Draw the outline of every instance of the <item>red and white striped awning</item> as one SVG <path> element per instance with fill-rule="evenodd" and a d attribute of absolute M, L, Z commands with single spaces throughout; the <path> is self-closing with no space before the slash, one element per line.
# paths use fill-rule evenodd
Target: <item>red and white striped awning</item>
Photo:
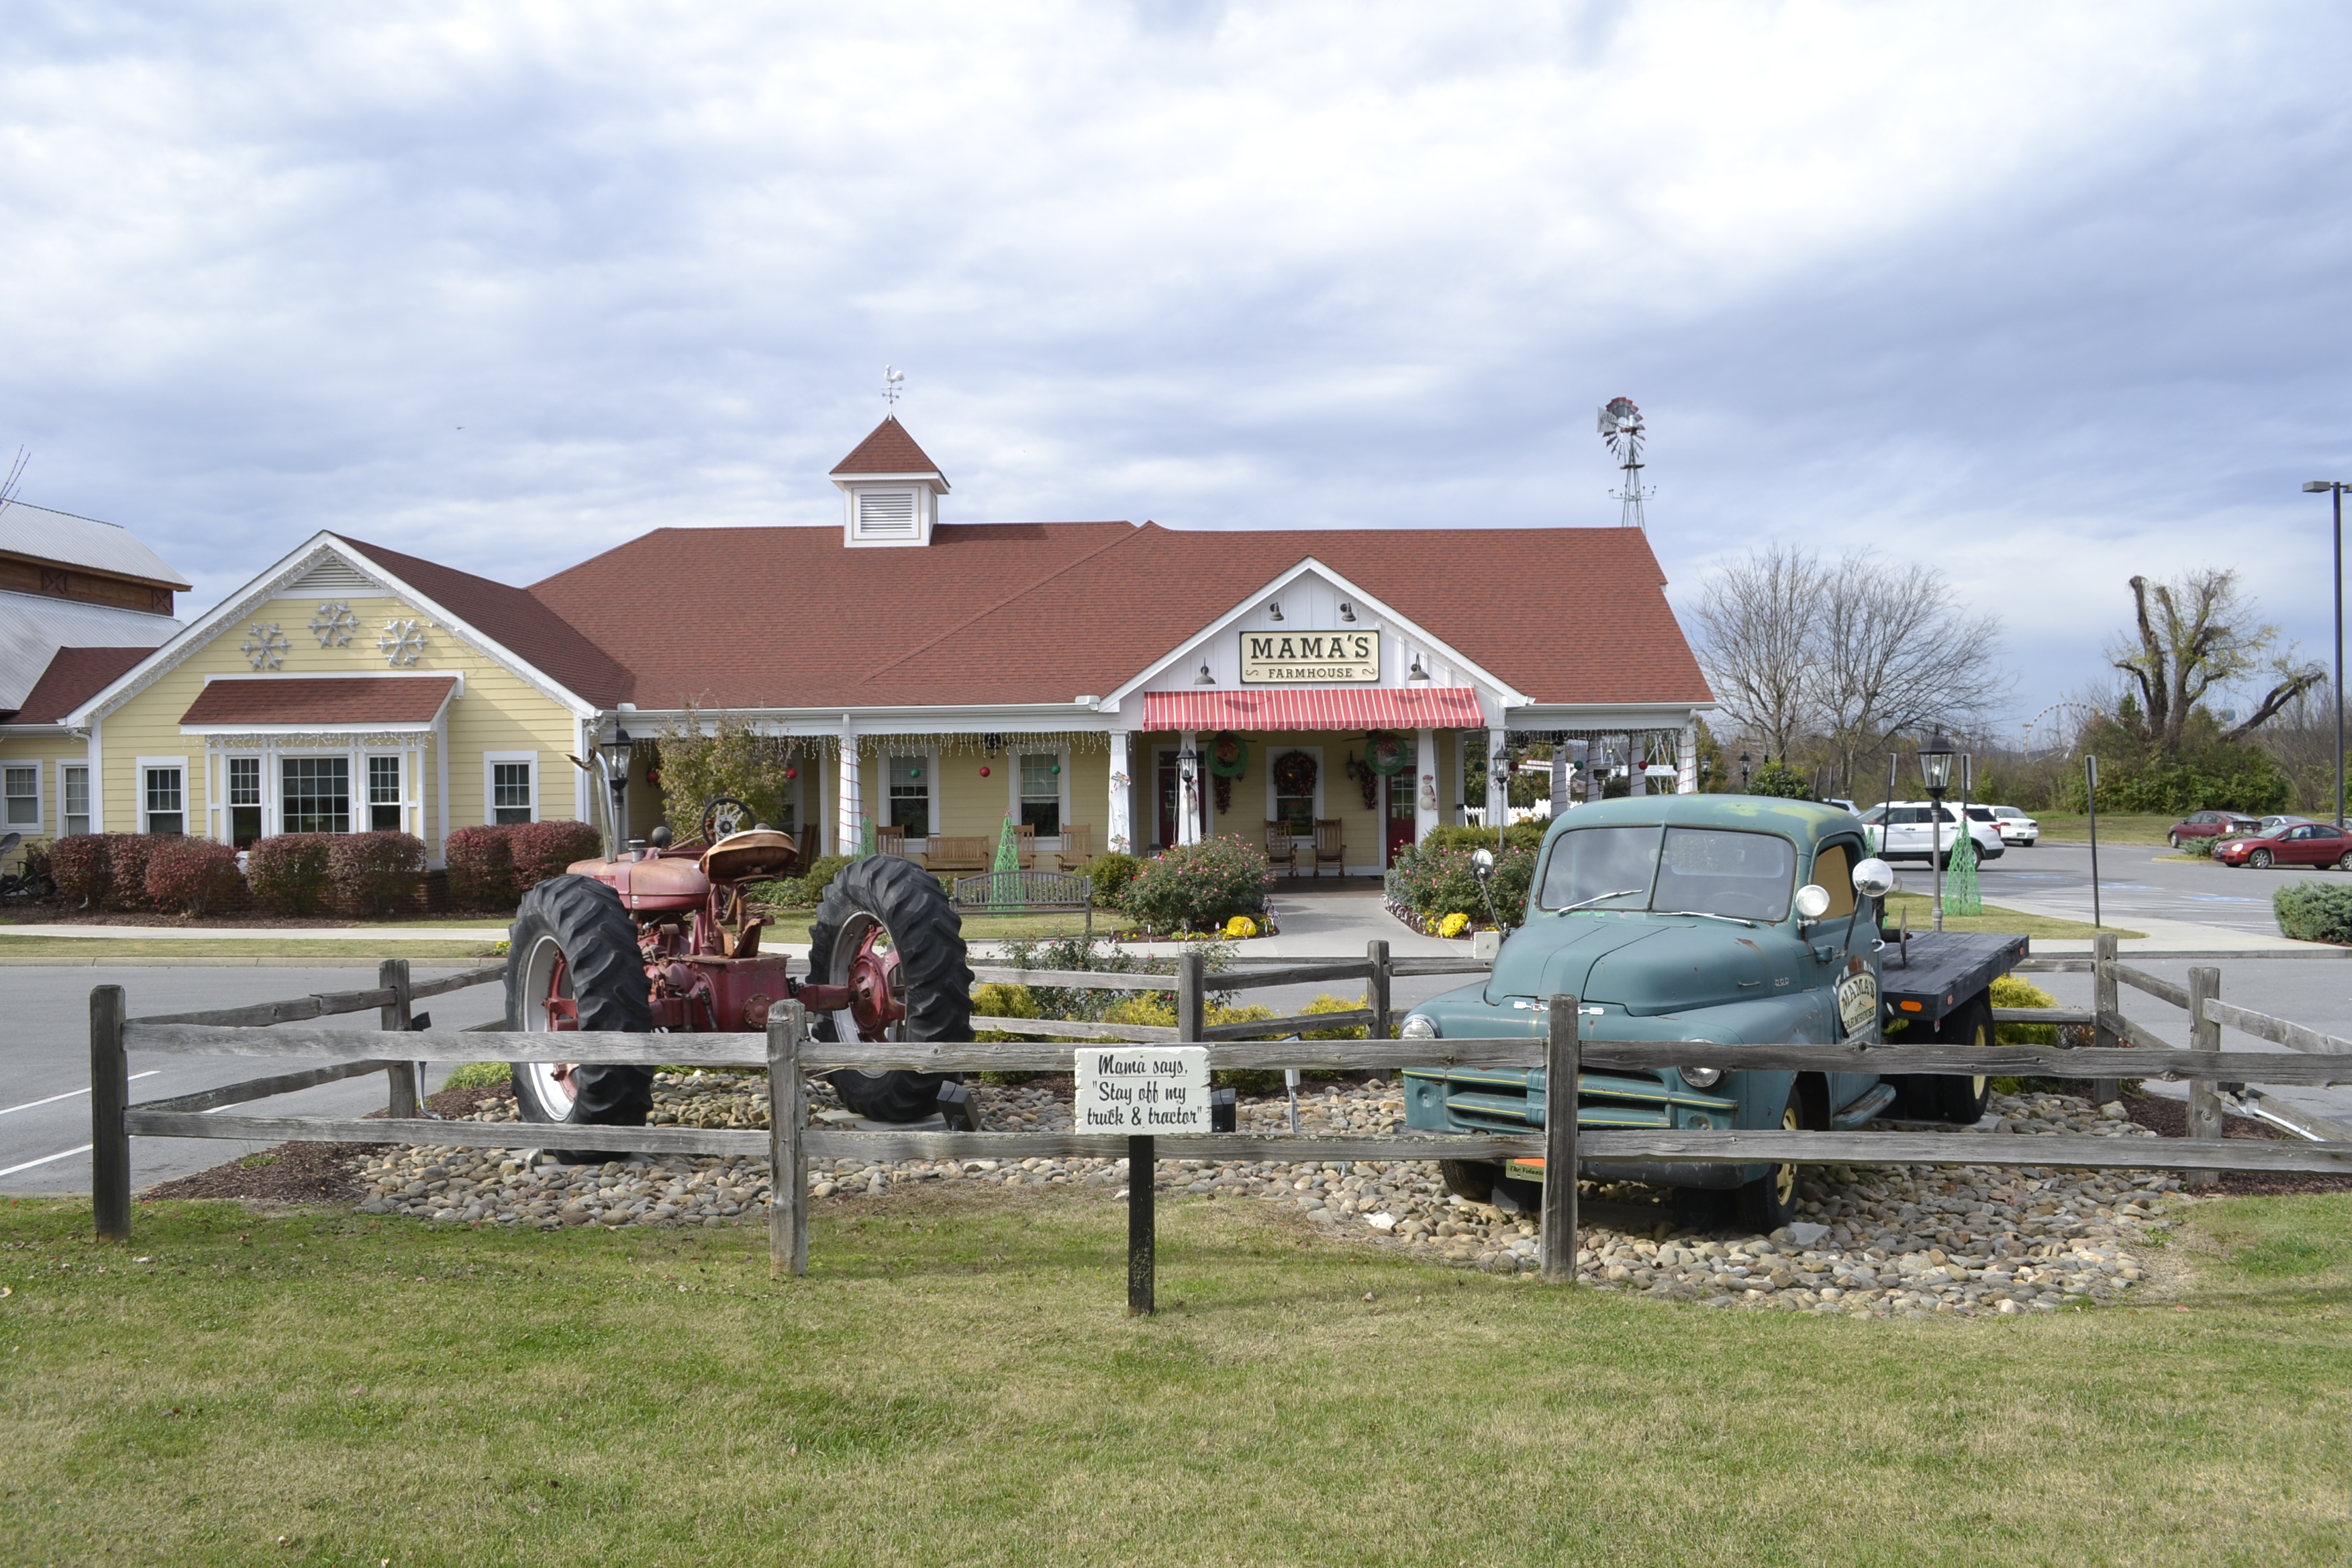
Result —
<path fill-rule="evenodd" d="M 1486 720 L 1475 688 L 1342 688 L 1211 689 L 1145 693 L 1142 727 L 1145 731 L 1340 731 L 1485 728 Z"/>

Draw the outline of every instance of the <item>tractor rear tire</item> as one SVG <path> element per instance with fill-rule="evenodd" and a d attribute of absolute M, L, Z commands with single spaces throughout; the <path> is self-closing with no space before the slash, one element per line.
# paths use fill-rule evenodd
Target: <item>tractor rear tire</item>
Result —
<path fill-rule="evenodd" d="M 878 924 L 897 950 L 905 988 L 906 1017 L 892 1028 L 895 1037 L 909 1041 L 969 1041 L 971 977 L 958 914 L 939 879 L 910 860 L 897 856 L 875 855 L 849 863 L 825 890 L 811 934 L 811 982 L 842 984 L 866 932 Z M 898 1070 L 843 1069 L 828 1076 L 846 1109 L 871 1120 L 901 1123 L 923 1120 L 935 1112 L 940 1088 L 954 1075 Z M 818 1038 L 835 1041 L 856 1037 L 856 1025 L 845 1010 L 815 1019 L 813 1032 Z"/>
<path fill-rule="evenodd" d="M 540 882 L 522 897 L 510 932 L 506 984 L 507 1029 L 539 1032 L 550 1028 L 546 1007 L 557 955 L 564 961 L 566 992 L 576 1004 L 580 1031 L 643 1034 L 652 1030 L 649 988 L 635 923 L 613 887 L 591 878 L 568 873 Z M 530 1124 L 644 1126 L 652 1107 L 652 1068 L 627 1065 L 578 1065 L 559 1079 L 553 1061 L 509 1064 L 520 1119 Z M 594 1163 L 625 1156 L 586 1149 L 552 1151 L 566 1163 Z"/>

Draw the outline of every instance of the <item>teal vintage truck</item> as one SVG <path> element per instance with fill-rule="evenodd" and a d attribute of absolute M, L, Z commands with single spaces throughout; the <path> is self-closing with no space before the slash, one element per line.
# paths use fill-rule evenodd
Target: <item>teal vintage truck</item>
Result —
<path fill-rule="evenodd" d="M 1412 1007 L 1402 1027 L 1408 1039 L 1545 1035 L 1552 994 L 1577 996 L 1589 1040 L 1778 1044 L 1879 1040 L 1898 1018 L 1906 1039 L 1992 1046 L 1990 984 L 2026 954 L 2025 937 L 1979 933 L 1914 933 L 1899 944 L 1881 931 L 1883 899 L 1895 884 L 1892 869 L 1869 855 L 1862 822 L 1843 809 L 1757 795 L 1686 795 L 1605 801 L 1575 809 L 1545 835 L 1522 925 L 1507 933 L 1488 978 Z M 1970 1123 L 1983 1114 L 1987 1079 L 1689 1068 L 1583 1073 L 1578 1087 L 1580 1129 L 1854 1129 L 1877 1117 Z M 1674 1188 L 1679 1218 L 1709 1224 L 1731 1195 L 1740 1222 L 1769 1232 L 1793 1218 L 1797 1183 L 1794 1164 L 1724 1165 L 1667 1161 L 1583 1162 L 1584 1179 L 1638 1182 Z M 1546 1075 L 1538 1069 L 1428 1068 L 1404 1073 L 1407 1128 L 1461 1132 L 1526 1131 L 1543 1126 Z M 1532 1207 L 1544 1175 L 1540 1159 L 1508 1163 L 1444 1162 L 1448 1187 L 1467 1199 Z"/>

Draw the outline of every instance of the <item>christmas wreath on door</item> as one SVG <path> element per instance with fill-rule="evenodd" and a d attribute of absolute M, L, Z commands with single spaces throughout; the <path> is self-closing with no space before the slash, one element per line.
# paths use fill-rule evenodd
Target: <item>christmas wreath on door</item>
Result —
<path fill-rule="evenodd" d="M 1366 764 L 1374 773 L 1385 776 L 1396 774 L 1406 765 L 1406 744 L 1401 735 L 1392 731 L 1379 731 L 1368 734 L 1366 743 Z"/>
<path fill-rule="evenodd" d="M 1276 759 L 1273 767 L 1273 778 L 1277 796 L 1309 797 L 1313 795 L 1318 773 L 1316 759 L 1310 753 L 1293 750 Z"/>

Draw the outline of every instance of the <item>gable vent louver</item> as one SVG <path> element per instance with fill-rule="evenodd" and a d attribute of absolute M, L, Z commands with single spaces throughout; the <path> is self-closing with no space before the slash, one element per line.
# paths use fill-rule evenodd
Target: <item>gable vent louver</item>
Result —
<path fill-rule="evenodd" d="M 919 535 L 913 490 L 863 491 L 857 498 L 857 536 L 862 539 L 914 539 Z"/>
<path fill-rule="evenodd" d="M 339 559 L 330 558 L 320 562 L 281 592 L 289 596 L 361 595 L 380 592 L 380 584 Z"/>

